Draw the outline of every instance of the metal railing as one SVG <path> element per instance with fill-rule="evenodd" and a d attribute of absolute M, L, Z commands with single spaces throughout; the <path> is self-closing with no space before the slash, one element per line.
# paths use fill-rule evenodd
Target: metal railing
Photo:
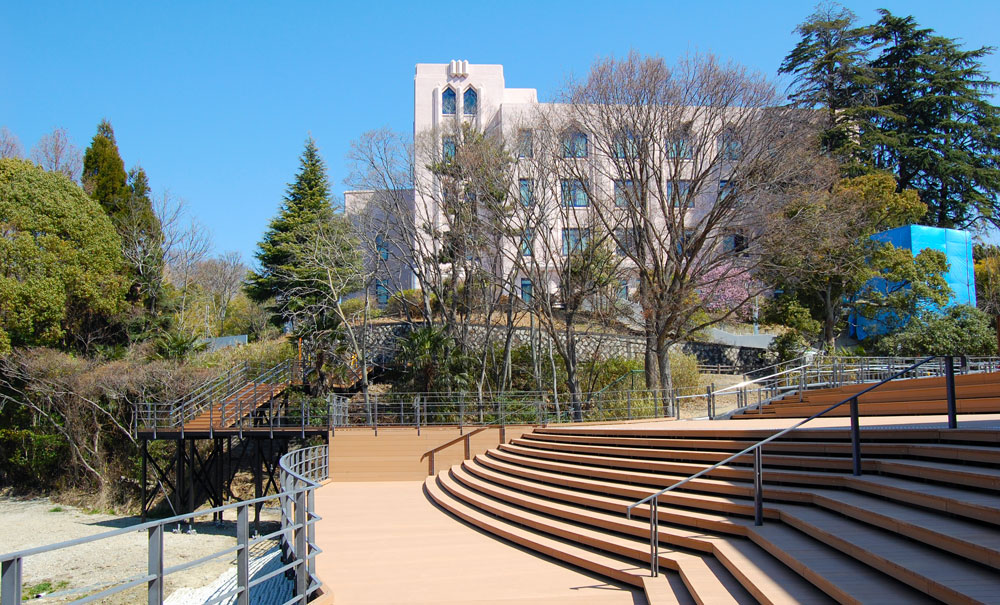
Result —
<path fill-rule="evenodd" d="M 754 500 L 755 526 L 763 525 L 763 485 L 762 450 L 763 446 L 846 404 L 850 404 L 850 431 L 852 450 L 852 473 L 856 476 L 861 475 L 861 456 L 859 410 L 859 397 L 885 384 L 911 374 L 929 364 L 932 360 L 939 359 L 945 378 L 948 424 L 951 429 L 957 428 L 957 410 L 954 371 L 954 356 L 930 356 L 893 372 L 877 382 L 860 390 L 814 414 L 686 478 L 676 482 L 627 506 L 626 517 L 630 519 L 635 508 L 648 503 L 649 508 L 650 564 L 651 576 L 659 575 L 658 501 L 661 496 L 713 471 L 747 454 L 753 454 Z"/>
<path fill-rule="evenodd" d="M 321 519 L 315 512 L 315 488 L 319 487 L 321 482 L 329 478 L 329 450 L 327 445 L 302 448 L 285 454 L 279 461 L 282 494 L 280 498 L 283 560 L 295 563 L 295 594 L 302 598 L 301 603 L 307 603 L 307 597 L 320 587 L 321 583 L 316 574 L 315 557 L 322 551 L 316 546 L 315 522 Z"/>
<path fill-rule="evenodd" d="M 207 412 L 209 416 L 209 431 L 213 433 L 215 426 L 244 426 L 250 413 L 255 411 L 272 398 L 275 385 L 285 384 L 287 388 L 292 382 L 304 379 L 305 363 L 292 359 L 287 359 L 274 365 L 261 367 L 245 361 L 230 367 L 220 374 L 207 381 L 183 398 L 166 402 L 144 402 L 137 406 L 137 427 L 153 431 L 166 430 L 184 432 L 185 424 Z M 273 407 L 267 411 L 274 413 Z"/>
<path fill-rule="evenodd" d="M 210 602 L 215 603 L 235 601 L 238 605 L 248 605 L 254 588 L 281 574 L 293 574 L 295 579 L 294 597 L 283 604 L 306 603 L 310 595 L 320 588 L 321 583 L 315 572 L 315 557 L 320 551 L 315 542 L 315 523 L 321 519 L 315 512 L 315 491 L 321 481 L 328 478 L 329 470 L 327 445 L 289 452 L 279 461 L 282 489 L 281 493 L 140 524 L 58 543 L 0 555 L 0 605 L 21 605 L 22 599 L 24 561 L 36 555 L 97 542 L 118 536 L 143 531 L 147 533 L 147 573 L 84 589 L 89 593 L 73 601 L 78 604 L 96 602 L 129 589 L 145 585 L 145 601 L 150 605 L 163 603 L 166 577 L 222 557 L 236 556 L 236 587 L 223 593 L 216 593 Z M 164 537 L 167 532 L 167 526 L 192 522 L 198 517 L 208 517 L 236 510 L 236 545 L 183 563 L 167 566 L 164 556 Z M 282 503 L 282 520 L 280 529 L 266 535 L 250 537 L 249 510 L 275 497 Z M 269 541 L 278 541 L 285 555 L 279 568 L 251 578 L 251 549 Z"/>

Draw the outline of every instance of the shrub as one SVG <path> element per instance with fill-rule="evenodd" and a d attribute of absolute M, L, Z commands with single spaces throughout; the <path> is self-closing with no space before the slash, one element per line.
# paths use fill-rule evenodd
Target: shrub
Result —
<path fill-rule="evenodd" d="M 408 289 L 393 293 L 389 299 L 385 309 L 385 314 L 393 316 L 421 316 L 423 307 L 423 298 L 421 289 Z"/>
<path fill-rule="evenodd" d="M 775 363 L 785 362 L 800 356 L 808 349 L 809 345 L 805 338 L 800 332 L 793 330 L 789 330 L 775 337 L 770 344 L 767 349 L 769 356 L 773 359 Z"/>
<path fill-rule="evenodd" d="M 295 355 L 297 351 L 297 345 L 285 337 L 260 341 L 237 347 L 231 347 L 211 352 L 204 352 L 191 356 L 188 360 L 189 365 L 197 367 L 228 367 L 237 363 L 246 362 L 261 367 L 270 367 Z"/>
<path fill-rule="evenodd" d="M 198 343 L 199 339 L 196 335 L 187 334 L 177 331 L 172 331 L 160 335 L 154 342 L 155 356 L 160 359 L 184 360 L 190 354 L 206 349 L 206 343 Z"/>
<path fill-rule="evenodd" d="M 700 375 L 698 371 L 698 361 L 696 356 L 692 354 L 687 354 L 677 351 L 670 351 L 671 378 L 674 388 L 693 388 L 699 386 L 700 382 Z"/>
<path fill-rule="evenodd" d="M 996 353 L 997 347 L 996 335 L 992 327 L 990 317 L 985 313 L 974 307 L 966 305 L 957 305 L 950 308 L 943 314 L 927 312 L 915 317 L 902 329 L 882 337 L 875 343 L 875 349 L 879 354 L 903 356 L 945 355 L 991 355 Z"/>

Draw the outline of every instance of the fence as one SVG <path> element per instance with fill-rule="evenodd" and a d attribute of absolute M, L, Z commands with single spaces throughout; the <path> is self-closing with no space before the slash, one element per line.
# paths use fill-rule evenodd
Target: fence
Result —
<path fill-rule="evenodd" d="M 466 392 L 442 393 L 401 392 L 358 394 L 349 399 L 341 395 L 328 396 L 325 412 L 313 411 L 313 419 L 325 418 L 331 428 L 357 426 L 373 427 L 454 425 L 471 426 L 515 424 L 539 424 L 580 421 L 624 421 L 664 417 L 683 419 L 727 417 L 737 410 L 759 409 L 775 398 L 812 389 L 881 381 L 890 377 L 896 379 L 946 375 L 943 362 L 927 363 L 900 376 L 894 376 L 899 370 L 914 364 L 919 359 L 887 357 L 832 357 L 818 355 L 800 358 L 765 368 L 765 374 L 720 389 L 714 385 L 658 390 L 629 388 L 633 380 L 620 380 L 602 391 L 576 394 L 544 392 L 511 392 L 480 395 Z M 960 373 L 974 373 L 1000 370 L 1000 357 L 963 358 Z"/>

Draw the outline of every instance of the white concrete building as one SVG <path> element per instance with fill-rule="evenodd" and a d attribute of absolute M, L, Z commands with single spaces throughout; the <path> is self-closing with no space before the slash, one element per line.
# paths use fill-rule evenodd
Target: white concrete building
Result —
<path fill-rule="evenodd" d="M 448 232 L 448 215 L 441 209 L 446 195 L 430 165 L 455 152 L 464 125 L 493 137 L 501 137 L 513 159 L 513 197 L 525 203 L 511 206 L 512 217 L 523 215 L 524 232 L 521 243 L 514 237 L 503 238 L 504 253 L 489 261 L 490 270 L 510 280 L 512 296 L 528 297 L 541 286 L 538 276 L 581 242 L 586 242 L 600 232 L 619 250 L 628 237 L 597 219 L 594 204 L 621 205 L 633 187 L 632 181 L 616 178 L 612 165 L 620 150 L 635 143 L 627 135 L 615 143 L 598 133 L 582 132 L 573 125 L 574 106 L 539 103 L 535 89 L 506 87 L 503 66 L 454 61 L 444 64 L 417 64 L 414 82 L 413 189 L 394 193 L 401 201 L 389 221 L 393 226 L 380 236 L 385 243 L 379 248 L 385 271 L 374 288 L 379 303 L 384 303 L 393 291 L 418 287 L 411 260 L 405 261 L 395 254 L 414 247 L 414 238 L 423 238 L 415 247 L 435 251 L 424 258 L 438 258 L 442 244 L 428 234 Z M 665 214 L 683 213 L 694 224 L 723 194 L 730 169 L 725 166 L 726 155 L 739 156 L 741 142 L 736 137 L 720 136 L 719 111 L 703 112 L 692 106 L 685 127 L 692 135 L 659 145 L 666 163 L 673 166 L 664 195 L 678 199 L 664 207 Z M 379 214 L 364 208 L 377 194 L 371 191 L 349 191 L 345 195 L 347 211 L 367 215 Z M 746 246 L 746 235 L 735 228 L 721 235 L 716 245 L 730 247 Z M 517 255 L 533 256 L 533 276 L 517 270 Z M 625 296 L 633 288 L 626 262 L 621 272 L 620 293 Z M 559 165 L 540 166 L 541 157 L 546 154 L 559 157 Z M 696 165 L 706 153 L 715 168 L 708 170 Z M 543 277 L 550 292 L 556 287 L 555 276 Z M 686 229 L 671 241 L 689 237 Z M 702 148 L 694 151 L 691 140 L 698 140 Z M 540 119 L 548 132 L 537 130 Z"/>

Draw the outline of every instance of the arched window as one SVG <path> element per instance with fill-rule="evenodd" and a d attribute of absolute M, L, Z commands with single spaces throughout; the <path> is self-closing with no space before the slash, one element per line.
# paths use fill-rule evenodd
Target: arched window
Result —
<path fill-rule="evenodd" d="M 456 92 L 450 87 L 444 90 L 442 94 L 442 114 L 451 115 L 456 114 L 457 97 Z"/>
<path fill-rule="evenodd" d="M 463 113 L 466 115 L 476 115 L 478 108 L 478 94 L 471 86 L 464 92 L 463 99 Z"/>
<path fill-rule="evenodd" d="M 588 156 L 588 144 L 587 135 L 578 131 L 571 131 L 564 133 L 562 138 L 563 148 L 563 157 L 568 158 L 584 158 Z"/>

